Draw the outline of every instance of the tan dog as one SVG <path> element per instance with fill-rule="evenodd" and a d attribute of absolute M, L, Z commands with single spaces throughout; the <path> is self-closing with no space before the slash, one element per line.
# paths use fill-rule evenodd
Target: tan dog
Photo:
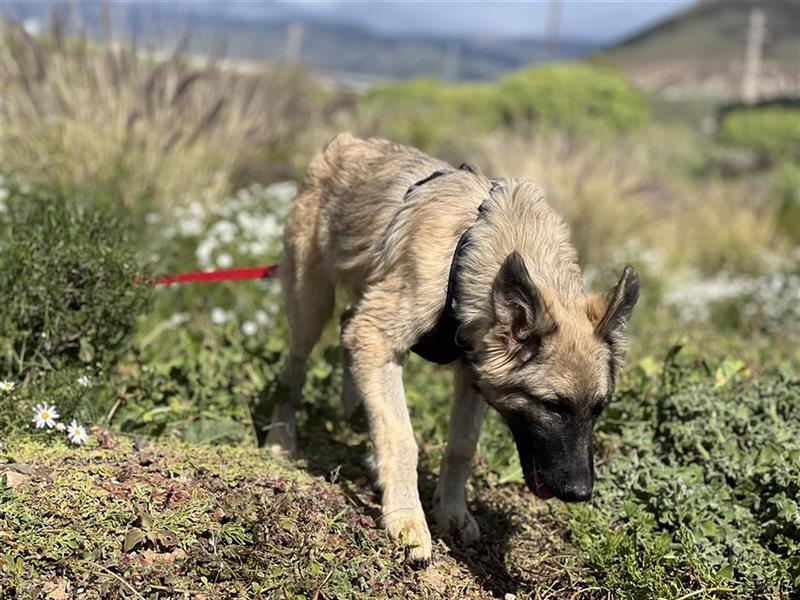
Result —
<path fill-rule="evenodd" d="M 382 497 L 383 522 L 391 537 L 410 541 L 409 560 L 424 563 L 431 559 L 431 538 L 417 490 L 417 448 L 404 397 L 401 365 L 410 348 L 437 362 L 455 361 L 455 394 L 447 445 L 433 506 L 438 525 L 469 543 L 478 540 L 479 530 L 466 505 L 465 485 L 486 402 L 502 413 L 516 442 L 527 484 L 540 498 L 555 496 L 566 501 L 588 500 L 593 487 L 592 424 L 611 396 L 623 353 L 622 334 L 638 296 L 638 277 L 629 266 L 608 296 L 585 296 L 575 250 L 569 243 L 567 228 L 545 201 L 540 187 L 527 179 L 490 181 L 470 168 L 457 169 L 413 149 L 379 139 L 360 140 L 341 133 L 312 161 L 284 228 L 285 257 L 279 269 L 290 330 L 289 357 L 280 379 L 288 388 L 288 400 L 276 406 L 266 443 L 277 452 L 296 452 L 295 412 L 300 403 L 307 359 L 333 309 L 337 284 L 351 293 L 354 302 L 342 318 L 341 341 L 345 365 L 344 404 L 347 414 L 362 400 L 369 418 Z"/>

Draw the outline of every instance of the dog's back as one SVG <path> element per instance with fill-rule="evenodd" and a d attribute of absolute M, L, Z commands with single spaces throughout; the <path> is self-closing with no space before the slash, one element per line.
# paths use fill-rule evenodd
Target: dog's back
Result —
<path fill-rule="evenodd" d="M 412 236 L 415 245 L 424 247 L 429 236 L 455 235 L 464 219 L 470 219 L 489 185 L 485 178 L 464 172 L 441 182 L 432 182 L 417 194 L 406 194 L 410 187 L 439 170 L 454 171 L 452 166 L 412 148 L 377 138 L 363 140 L 344 133 L 337 136 L 310 164 L 296 201 L 286 221 L 284 238 L 286 246 L 295 246 L 298 251 L 318 255 L 326 273 L 357 295 L 366 280 L 377 275 L 383 265 L 393 260 L 389 253 L 405 249 Z M 447 220 L 454 218 L 459 222 L 448 226 Z M 405 243 L 388 243 L 400 237 Z M 286 247 L 288 253 L 295 249 Z"/>

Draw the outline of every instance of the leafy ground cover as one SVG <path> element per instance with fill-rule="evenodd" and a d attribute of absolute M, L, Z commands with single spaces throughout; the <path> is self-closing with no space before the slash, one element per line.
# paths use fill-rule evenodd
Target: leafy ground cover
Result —
<path fill-rule="evenodd" d="M 367 436 L 359 426 L 332 426 L 312 407 L 300 441 L 304 452 L 299 464 L 278 461 L 249 445 L 191 446 L 171 440 L 149 444 L 146 439 L 95 428 L 88 446 L 76 449 L 47 439 L 48 433 L 10 438 L 0 451 L 0 542 L 0 585 L 7 595 L 70 594 L 87 589 L 90 597 L 165 597 L 175 593 L 203 597 L 371 598 L 380 597 L 491 597 L 512 594 L 520 598 L 601 597 L 654 598 L 790 598 L 800 586 L 800 379 L 782 369 L 755 377 L 740 362 L 726 361 L 714 367 L 672 354 L 661 368 L 646 360 L 633 369 L 599 427 L 599 478 L 594 500 L 584 507 L 537 501 L 515 476 L 510 441 L 493 419 L 484 432 L 469 497 L 484 536 L 479 546 L 467 549 L 449 545 L 446 532 L 436 532 L 435 565 L 422 572 L 404 566 L 402 548 L 391 544 L 377 525 L 379 506 L 364 459 L 368 451 Z M 431 498 L 440 450 L 434 439 L 422 440 L 421 485 L 424 499 Z M 426 431 L 426 421 L 416 414 L 418 430 Z M 497 468 L 506 459 L 512 469 Z"/>

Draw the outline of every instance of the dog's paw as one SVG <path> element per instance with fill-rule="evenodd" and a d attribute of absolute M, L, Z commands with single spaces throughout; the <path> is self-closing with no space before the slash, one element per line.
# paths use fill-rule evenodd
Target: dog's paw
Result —
<path fill-rule="evenodd" d="M 278 426 L 270 429 L 266 438 L 265 445 L 274 456 L 280 456 L 292 458 L 296 457 L 297 453 L 297 442 L 296 435 L 286 427 L 282 426 Z"/>
<path fill-rule="evenodd" d="M 447 505 L 435 500 L 434 509 L 434 513 L 438 528 L 444 533 L 457 540 L 464 545 L 474 545 L 480 540 L 480 531 L 477 523 L 465 505 L 458 506 L 452 505 Z"/>
<path fill-rule="evenodd" d="M 383 524 L 392 539 L 400 541 L 406 547 L 406 561 L 414 566 L 425 567 L 430 564 L 432 557 L 432 544 L 431 535 L 426 522 L 424 514 L 421 509 L 398 509 L 384 512 Z"/>

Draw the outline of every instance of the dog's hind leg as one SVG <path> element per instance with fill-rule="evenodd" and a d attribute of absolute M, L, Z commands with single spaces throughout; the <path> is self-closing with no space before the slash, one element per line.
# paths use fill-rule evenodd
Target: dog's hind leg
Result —
<path fill-rule="evenodd" d="M 449 425 L 447 446 L 441 466 L 440 475 L 434 498 L 434 512 L 439 528 L 468 544 L 476 543 L 480 536 L 477 524 L 467 508 L 466 495 L 466 482 L 469 472 L 470 464 L 475 452 L 486 405 L 480 394 L 474 387 L 474 381 L 464 362 L 460 359 L 454 366 L 455 394 Z"/>
<path fill-rule="evenodd" d="M 342 360 L 343 372 L 343 380 L 342 385 L 341 400 L 345 418 L 349 421 L 358 406 L 362 400 L 359 394 L 352 376 L 352 358 L 350 352 L 344 344 L 340 344 L 340 348 Z M 342 314 L 340 320 L 340 328 L 343 333 L 347 326 L 355 311 L 354 307 L 348 307 Z"/>
<path fill-rule="evenodd" d="M 307 360 L 332 312 L 335 296 L 335 282 L 325 268 L 321 254 L 314 244 L 312 235 L 288 235 L 284 245 L 285 255 L 279 269 L 289 330 L 289 355 L 279 377 L 282 388 L 276 400 L 265 444 L 275 453 L 296 454 L 297 442 L 296 413 L 302 402 L 302 390 L 306 376 Z"/>

